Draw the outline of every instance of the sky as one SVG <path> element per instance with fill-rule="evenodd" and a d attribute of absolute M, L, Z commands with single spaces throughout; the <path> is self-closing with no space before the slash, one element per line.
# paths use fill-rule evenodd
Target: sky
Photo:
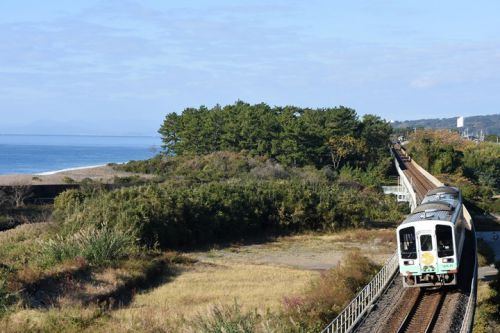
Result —
<path fill-rule="evenodd" d="M 252 103 L 264 102 L 272 106 L 331 107 L 341 105 L 355 108 L 359 115 L 371 113 L 388 120 L 436 118 L 500 113 L 500 1 L 479 1 L 315 0 L 188 0 L 180 1 L 158 0 L 59 0 L 0 0 L 0 133 L 127 135 L 155 135 L 166 114 L 190 107 L 224 105 L 240 100 Z"/>

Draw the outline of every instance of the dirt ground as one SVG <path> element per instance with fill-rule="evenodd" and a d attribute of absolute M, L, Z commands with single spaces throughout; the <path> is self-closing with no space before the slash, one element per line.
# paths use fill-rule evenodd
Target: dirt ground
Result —
<path fill-rule="evenodd" d="M 358 249 L 377 263 L 382 264 L 395 250 L 395 243 L 390 239 L 395 236 L 393 230 L 382 229 L 370 231 L 364 230 L 349 231 L 327 235 L 306 235 L 283 237 L 271 242 L 253 245 L 237 246 L 205 252 L 192 253 L 191 255 L 202 262 L 215 262 L 223 261 L 237 263 L 252 263 L 262 265 L 272 265 L 304 270 L 315 270 L 319 271 L 331 268 L 337 265 L 346 253 Z"/>
<path fill-rule="evenodd" d="M 137 174 L 114 170 L 111 166 L 97 166 L 99 167 L 78 168 L 54 173 L 36 174 L 22 174 L 0 175 L 0 186 L 17 185 L 39 185 L 62 184 L 66 184 L 65 179 L 67 176 L 77 182 L 81 181 L 86 178 L 89 178 L 96 181 L 111 182 L 115 176 L 120 177 L 125 177 Z M 152 177 L 149 175 L 141 175 L 141 177 Z"/>

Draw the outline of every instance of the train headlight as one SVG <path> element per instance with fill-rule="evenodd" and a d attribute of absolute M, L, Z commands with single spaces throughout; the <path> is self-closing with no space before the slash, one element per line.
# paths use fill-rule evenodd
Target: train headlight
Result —
<path fill-rule="evenodd" d="M 443 258 L 442 261 L 444 263 L 454 263 L 454 258 Z"/>
<path fill-rule="evenodd" d="M 404 265 L 413 265 L 414 263 L 414 261 L 412 260 L 406 260 L 405 262 L 404 260 Z"/>

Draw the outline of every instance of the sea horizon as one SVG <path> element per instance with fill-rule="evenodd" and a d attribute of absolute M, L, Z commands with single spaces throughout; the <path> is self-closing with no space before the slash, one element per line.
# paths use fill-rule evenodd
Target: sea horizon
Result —
<path fill-rule="evenodd" d="M 36 174 L 54 172 L 68 169 L 83 168 L 105 165 L 109 163 L 123 163 L 133 160 L 139 160 L 151 158 L 161 151 L 161 137 L 149 136 L 110 136 L 88 135 L 23 135 L 1 134 L 0 139 L 0 175 L 17 174 Z"/>
<path fill-rule="evenodd" d="M 140 137 L 159 138 L 162 136 L 156 135 L 129 135 L 125 134 L 121 135 L 109 134 L 111 135 L 101 134 L 55 134 L 33 133 L 35 134 L 27 133 L 0 133 L 0 136 L 52 136 L 57 137 L 64 136 L 85 137 Z"/>

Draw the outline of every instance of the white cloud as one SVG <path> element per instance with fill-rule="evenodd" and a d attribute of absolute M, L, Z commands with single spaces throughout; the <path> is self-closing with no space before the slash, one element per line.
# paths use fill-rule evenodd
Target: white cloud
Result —
<path fill-rule="evenodd" d="M 410 82 L 410 86 L 414 88 L 423 89 L 431 88 L 437 85 L 438 84 L 438 80 L 429 76 L 422 76 L 415 79 Z"/>

